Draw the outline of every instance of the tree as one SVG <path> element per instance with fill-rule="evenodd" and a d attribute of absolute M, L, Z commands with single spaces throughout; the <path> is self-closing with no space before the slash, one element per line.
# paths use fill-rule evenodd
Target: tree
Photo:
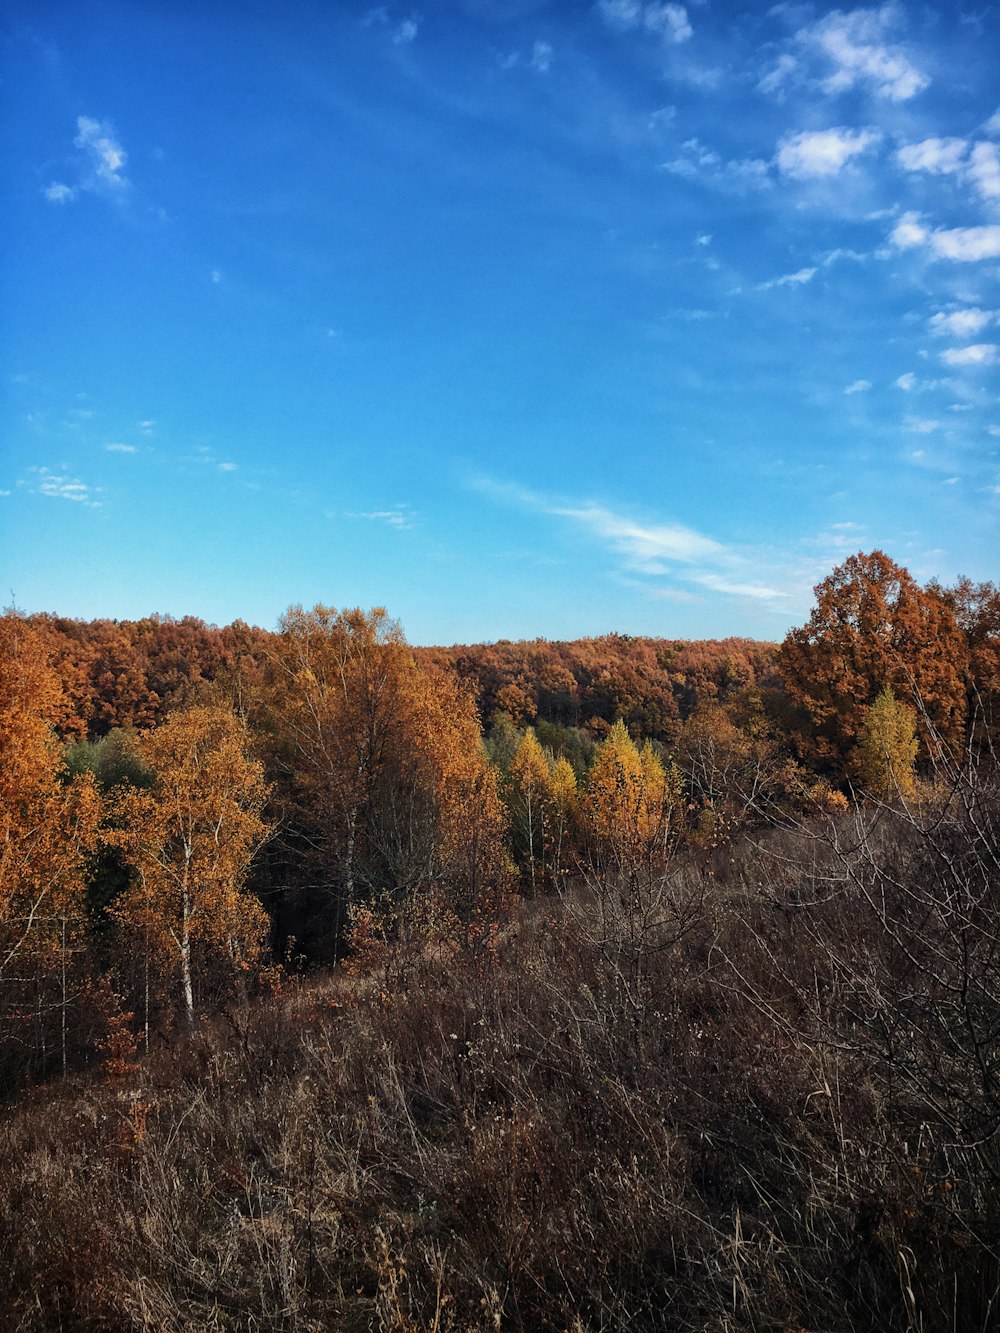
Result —
<path fill-rule="evenodd" d="M 0 616 L 0 977 L 27 948 L 46 950 L 65 943 L 65 922 L 76 922 L 76 929 L 83 914 L 85 861 L 96 845 L 101 800 L 89 774 L 67 781 L 52 730 L 65 716 L 65 701 L 59 677 L 49 662 L 45 637 L 14 613 Z"/>
<path fill-rule="evenodd" d="M 915 794 L 914 764 L 918 748 L 915 710 L 896 698 L 891 688 L 886 687 L 879 694 L 867 712 L 859 744 L 859 771 L 865 789 L 880 800 L 909 799 Z"/>
<path fill-rule="evenodd" d="M 576 775 L 572 766 L 566 758 L 560 758 L 555 763 L 551 771 L 548 784 L 550 863 L 552 873 L 557 882 L 562 870 L 566 844 L 573 828 L 578 799 Z"/>
<path fill-rule="evenodd" d="M 660 857 L 666 850 L 671 828 L 671 812 L 678 796 L 675 775 L 668 775 L 648 741 L 640 754 L 622 722 L 618 720 L 598 749 L 587 777 L 585 808 L 591 839 L 599 860 L 604 864 L 626 865 L 636 861 Z"/>
<path fill-rule="evenodd" d="M 194 1023 L 192 946 L 199 941 L 238 971 L 260 951 L 267 932 L 267 916 L 254 898 L 243 891 L 250 862 L 271 831 L 262 816 L 267 791 L 262 765 L 250 757 L 247 729 L 230 709 L 204 706 L 173 714 L 162 726 L 141 736 L 138 743 L 139 758 L 156 776 L 149 789 L 122 788 L 113 804 L 116 826 L 105 834 L 108 843 L 119 848 L 137 876 L 116 907 L 116 915 L 126 926 L 143 931 L 179 974 L 187 1022 Z"/>
<path fill-rule="evenodd" d="M 899 698 L 912 699 L 918 709 L 921 750 L 925 757 L 933 757 L 939 744 L 953 754 L 961 746 L 966 707 L 965 680 L 967 657 L 965 641 L 951 611 L 941 598 L 921 589 L 909 574 L 881 551 L 852 556 L 815 588 L 817 602 L 806 625 L 790 632 L 779 650 L 778 665 L 787 693 L 802 715 L 798 741 L 805 755 L 828 765 L 841 775 L 849 769 L 870 706 L 884 687 L 891 687 Z"/>
<path fill-rule="evenodd" d="M 546 807 L 550 778 L 549 766 L 533 728 L 528 727 L 511 765 L 510 774 L 512 785 L 511 802 L 515 817 L 515 831 L 527 858 L 531 888 L 535 890 L 536 863 L 540 862 L 541 873 L 545 873 L 544 858 L 546 831 Z"/>
<path fill-rule="evenodd" d="M 310 612 L 294 606 L 284 617 L 269 667 L 268 708 L 275 737 L 274 762 L 281 776 L 288 834 L 296 840 L 303 877 L 308 875 L 307 911 L 321 899 L 326 910 L 316 914 L 337 937 L 350 910 L 369 903 L 397 905 L 422 890 L 446 882 L 459 897 L 476 896 L 488 876 L 506 876 L 508 859 L 498 854 L 492 872 L 484 857 L 496 851 L 504 821 L 493 774 L 482 749 L 478 719 L 472 698 L 451 676 L 436 668 L 419 669 L 398 625 L 381 609 L 367 612 L 315 606 Z"/>
<path fill-rule="evenodd" d="M 969 658 L 969 712 L 975 720 L 977 741 L 987 737 L 995 742 L 1000 735 L 1000 588 L 989 582 L 976 583 L 962 576 L 953 587 L 943 588 L 933 582 L 927 590 L 942 600 L 952 613 L 966 640 Z"/>

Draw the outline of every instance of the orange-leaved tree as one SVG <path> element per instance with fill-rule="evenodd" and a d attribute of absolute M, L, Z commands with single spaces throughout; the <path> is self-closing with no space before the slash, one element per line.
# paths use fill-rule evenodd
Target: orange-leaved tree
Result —
<path fill-rule="evenodd" d="M 135 872 L 134 882 L 117 903 L 116 915 L 125 926 L 142 932 L 180 980 L 185 1014 L 190 1025 L 194 1018 L 193 945 L 202 943 L 217 961 L 238 972 L 250 964 L 262 949 L 268 931 L 268 918 L 257 900 L 244 890 L 250 863 L 271 832 L 262 815 L 267 792 L 262 765 L 251 757 L 246 726 L 229 707 L 196 707 L 173 714 L 163 725 L 140 736 L 137 745 L 139 758 L 156 776 L 149 789 L 122 788 L 114 801 L 114 827 L 105 834 L 108 844 L 118 847 Z"/>
<path fill-rule="evenodd" d="M 43 954 L 66 942 L 67 923 L 75 935 L 83 924 L 86 858 L 96 845 L 101 800 L 89 774 L 68 782 L 52 729 L 65 718 L 65 701 L 59 676 L 49 661 L 46 637 L 13 612 L 0 616 L 0 978 L 26 950 Z"/>
<path fill-rule="evenodd" d="M 445 671 L 418 667 L 397 623 L 379 609 L 369 612 L 292 607 L 282 619 L 269 667 L 266 711 L 275 735 L 274 760 L 286 806 L 286 827 L 301 852 L 312 900 L 324 899 L 335 932 L 356 909 L 373 903 L 392 913 L 421 890 L 445 886 L 459 900 L 475 901 L 490 877 L 503 879 L 510 868 L 501 848 L 504 820 L 493 774 L 482 750 L 478 720 L 471 696 Z"/>
<path fill-rule="evenodd" d="M 816 604 L 807 624 L 790 632 L 779 650 L 778 666 L 787 694 L 804 715 L 798 738 L 804 754 L 830 766 L 838 776 L 851 769 L 868 710 L 883 689 L 890 686 L 900 700 L 911 701 L 917 709 L 923 755 L 933 757 L 939 744 L 952 752 L 962 743 L 966 706 L 967 644 L 951 610 L 940 597 L 921 589 L 908 572 L 880 551 L 850 557 L 815 588 Z"/>

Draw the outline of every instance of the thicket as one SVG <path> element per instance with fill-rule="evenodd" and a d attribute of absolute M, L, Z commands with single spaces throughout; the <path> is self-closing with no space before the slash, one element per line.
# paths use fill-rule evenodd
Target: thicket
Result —
<path fill-rule="evenodd" d="M 418 661 L 385 614 L 292 609 L 259 653 L 199 680 L 159 727 L 78 736 L 66 666 L 45 623 L 9 614 L 0 621 L 0 743 L 3 747 L 0 995 L 5 1106 L 0 1119 L 0 1305 L 11 1328 L 187 1328 L 990 1330 L 1000 1311 L 1000 798 L 993 740 L 1000 596 L 987 586 L 923 590 L 879 552 L 847 562 L 817 589 L 817 612 L 776 654 L 783 688 L 753 682 L 696 703 L 666 740 L 627 721 L 583 728 L 497 707 L 482 744 L 474 698 L 440 662 Z M 828 680 L 850 681 L 853 712 L 838 715 Z M 949 640 L 946 664 L 927 641 L 934 624 Z"/>

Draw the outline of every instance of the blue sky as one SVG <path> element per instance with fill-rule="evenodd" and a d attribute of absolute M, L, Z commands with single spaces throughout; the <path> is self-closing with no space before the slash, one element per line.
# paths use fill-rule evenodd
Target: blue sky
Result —
<path fill-rule="evenodd" d="M 57 2 L 14 0 L 0 8 L 5 182 L 0 235 L 0 575 L 22 609 L 125 618 L 155 611 L 271 625 L 290 602 L 388 606 L 415 643 L 620 633 L 778 638 L 808 614 L 812 586 L 849 553 L 881 546 L 919 578 L 997 577 L 1000 455 L 1000 21 L 997 5 L 892 4 L 858 9 L 786 4 L 454 0 L 447 4 Z"/>

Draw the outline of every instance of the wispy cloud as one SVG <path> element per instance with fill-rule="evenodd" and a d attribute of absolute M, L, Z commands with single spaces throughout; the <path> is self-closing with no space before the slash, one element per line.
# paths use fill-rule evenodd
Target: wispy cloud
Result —
<path fill-rule="evenodd" d="M 412 43 L 417 37 L 420 21 L 419 16 L 413 15 L 402 21 L 393 29 L 392 40 L 395 45 L 406 45 Z"/>
<path fill-rule="evenodd" d="M 621 30 L 644 30 L 669 42 L 678 44 L 688 41 L 694 33 L 685 6 L 673 3 L 657 3 L 653 0 L 599 0 L 598 10 L 609 24 Z"/>
<path fill-rule="evenodd" d="M 868 128 L 855 130 L 843 127 L 817 131 L 805 131 L 785 136 L 778 145 L 776 163 L 780 171 L 793 178 L 802 180 L 835 176 L 853 159 L 867 152 L 878 145 L 882 137 L 878 129 Z"/>
<path fill-rule="evenodd" d="M 901 45 L 889 39 L 905 13 L 897 4 L 887 3 L 879 7 L 845 12 L 835 10 L 817 21 L 802 28 L 795 34 L 794 43 L 800 55 L 816 73 L 821 90 L 832 96 L 861 87 L 878 97 L 895 102 L 907 101 L 928 87 L 931 80 L 914 63 Z"/>
<path fill-rule="evenodd" d="M 934 432 L 941 428 L 942 423 L 938 419 L 915 418 L 907 418 L 905 425 L 908 431 L 920 434 L 929 434 Z"/>
<path fill-rule="evenodd" d="M 137 446 L 127 443 L 111 442 L 104 445 L 104 451 L 125 454 L 133 454 L 137 453 Z"/>
<path fill-rule="evenodd" d="M 85 153 L 95 178 L 104 185 L 113 190 L 123 189 L 128 183 L 122 173 L 127 156 L 109 123 L 81 115 L 77 120 L 78 133 L 74 141 L 75 145 Z"/>
<path fill-rule="evenodd" d="M 518 50 L 511 51 L 498 57 L 498 64 L 502 70 L 512 70 L 519 66 L 523 66 L 539 74 L 546 74 L 550 71 L 554 56 L 554 48 L 548 41 L 536 40 L 532 46 L 530 52 L 526 54 Z"/>
<path fill-rule="evenodd" d="M 895 382 L 896 386 L 906 392 L 910 392 L 916 387 L 917 379 L 916 375 L 912 372 L 906 372 L 898 377 Z"/>
<path fill-rule="evenodd" d="M 775 279 L 758 284 L 757 291 L 764 291 L 787 286 L 801 286 L 810 282 L 818 271 L 816 267 L 805 267 L 793 273 L 784 275 Z"/>
<path fill-rule="evenodd" d="M 766 583 L 759 578 L 764 562 L 759 552 L 744 551 L 680 523 L 642 520 L 597 500 L 574 502 L 542 495 L 520 486 L 481 477 L 472 482 L 474 488 L 503 503 L 569 522 L 605 547 L 618 559 L 624 572 L 652 580 L 668 578 L 693 587 L 783 607 L 791 593 L 777 585 L 777 579 Z M 656 596 L 672 594 L 653 584 L 649 590 Z"/>
<path fill-rule="evenodd" d="M 689 179 L 698 179 L 717 188 L 742 194 L 752 190 L 769 188 L 772 183 L 769 177 L 769 164 L 761 159 L 749 158 L 725 160 L 715 151 L 696 138 L 691 138 L 683 143 L 678 157 L 660 164 L 661 170 Z"/>
<path fill-rule="evenodd" d="M 869 391 L 872 387 L 872 383 L 866 379 L 859 379 L 846 386 L 843 392 L 846 395 L 852 395 Z"/>
<path fill-rule="evenodd" d="M 397 530 L 408 530 L 414 528 L 416 515 L 409 505 L 401 504 L 387 509 L 370 511 L 354 512 L 347 512 L 346 517 L 358 520 L 362 520 L 384 525 Z"/>
<path fill-rule="evenodd" d="M 379 27 L 388 29 L 393 44 L 399 46 L 408 45 L 416 39 L 422 19 L 420 15 L 415 13 L 400 21 L 396 21 L 385 6 L 377 6 L 366 11 L 360 21 L 362 27 Z"/>
<path fill-rule="evenodd" d="M 48 201 L 60 205 L 72 202 L 83 191 L 111 196 L 123 194 L 129 183 L 124 174 L 127 155 L 110 123 L 81 115 L 77 120 L 77 133 L 73 141 L 79 152 L 76 164 L 77 181 L 73 186 L 55 180 L 41 192 Z"/>
<path fill-rule="evenodd" d="M 53 181 L 43 192 L 44 197 L 50 202 L 58 204 L 65 204 L 76 198 L 77 190 L 63 183 Z"/>
<path fill-rule="evenodd" d="M 88 507 L 99 507 L 101 502 L 97 497 L 100 493 L 100 488 L 92 486 L 63 472 L 55 472 L 44 466 L 30 468 L 31 481 L 28 486 L 37 494 L 82 504 Z"/>

